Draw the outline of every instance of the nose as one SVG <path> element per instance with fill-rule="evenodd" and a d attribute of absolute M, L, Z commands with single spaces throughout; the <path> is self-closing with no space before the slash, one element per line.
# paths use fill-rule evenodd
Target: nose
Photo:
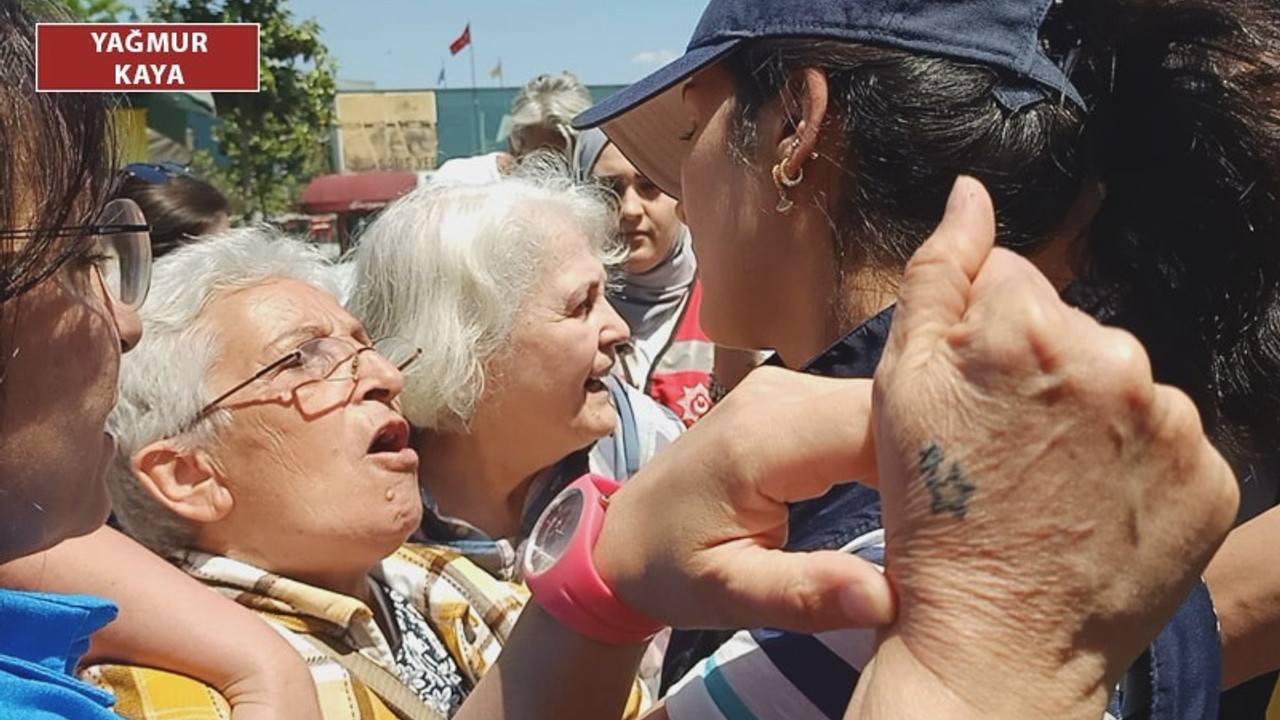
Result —
<path fill-rule="evenodd" d="M 358 357 L 356 397 L 365 400 L 388 403 L 395 399 L 403 391 L 405 382 L 404 374 L 389 360 L 378 352 L 370 348 L 361 352 Z"/>
<path fill-rule="evenodd" d="M 627 342 L 630 337 L 630 330 L 627 324 L 609 302 L 602 302 L 602 309 L 600 344 L 601 348 L 610 352 L 616 345 Z"/>
<path fill-rule="evenodd" d="M 623 192 L 620 197 L 620 202 L 619 211 L 623 219 L 634 222 L 643 216 L 644 212 L 642 201 L 638 192 L 634 187 L 628 186 Z"/>

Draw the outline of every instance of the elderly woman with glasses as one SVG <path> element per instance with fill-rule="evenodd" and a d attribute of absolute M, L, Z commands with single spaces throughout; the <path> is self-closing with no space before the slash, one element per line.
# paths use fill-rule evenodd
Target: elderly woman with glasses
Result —
<path fill-rule="evenodd" d="M 421 519 L 416 453 L 409 447 L 409 426 L 398 413 L 404 368 L 417 359 L 417 351 L 394 339 L 375 342 L 335 299 L 324 262 L 311 249 L 263 228 L 250 228 L 187 246 L 158 261 L 151 301 L 141 310 L 146 336 L 121 367 L 119 400 L 110 422 L 120 447 L 108 477 L 119 521 L 128 533 L 205 584 L 257 611 L 284 631 L 311 667 L 326 718 L 420 717 L 414 713 L 452 714 L 499 650 L 524 596 L 447 552 L 400 548 Z M 213 715 L 222 699 L 184 678 L 141 667 L 96 666 L 86 676 L 115 692 L 122 715 L 152 718 L 140 708 Z"/>

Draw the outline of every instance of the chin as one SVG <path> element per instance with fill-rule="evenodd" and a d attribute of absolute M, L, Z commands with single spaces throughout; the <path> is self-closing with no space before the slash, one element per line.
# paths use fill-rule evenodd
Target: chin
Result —
<path fill-rule="evenodd" d="M 591 442 L 595 442 L 615 431 L 617 424 L 617 412 L 610 403 L 606 411 L 594 413 L 587 417 L 581 425 L 585 435 L 589 436 Z"/>
<path fill-rule="evenodd" d="M 640 250 L 638 254 L 636 250 L 633 250 L 624 266 L 625 271 L 630 274 L 642 274 L 654 269 L 659 264 L 657 258 L 646 248 Z"/>

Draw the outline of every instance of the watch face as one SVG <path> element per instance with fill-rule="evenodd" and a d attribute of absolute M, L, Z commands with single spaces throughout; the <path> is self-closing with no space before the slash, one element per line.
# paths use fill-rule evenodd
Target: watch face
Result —
<path fill-rule="evenodd" d="M 584 497 L 581 491 L 575 488 L 559 496 L 547 509 L 535 527 L 529 542 L 525 560 L 525 575 L 540 574 L 550 568 L 566 551 L 582 517 L 584 506 Z"/>

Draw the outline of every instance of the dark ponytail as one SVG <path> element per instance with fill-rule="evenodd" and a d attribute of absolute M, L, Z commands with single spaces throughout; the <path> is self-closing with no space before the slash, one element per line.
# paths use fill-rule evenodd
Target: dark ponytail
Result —
<path fill-rule="evenodd" d="M 890 48 L 808 38 L 782 38 L 750 42 L 723 62 L 735 79 L 734 146 L 741 158 L 749 158 L 757 143 L 755 119 L 762 106 L 785 91 L 790 72 L 807 66 L 825 69 L 830 87 L 829 135 L 820 147 L 821 160 L 842 167 L 843 184 L 828 193 L 834 250 L 844 272 L 863 266 L 898 269 L 935 227 L 956 174 L 973 174 L 986 184 L 996 204 L 1000 244 L 1030 254 L 1060 230 L 1084 188 L 1101 181 L 1106 193 L 1080 256 L 1094 294 L 1119 299 L 1124 311 L 1110 320 L 1130 328 L 1147 345 L 1159 380 L 1180 386 L 1194 398 L 1212 435 L 1237 468 L 1280 449 L 1280 108 L 1280 3 L 1276 0 L 1067 0 L 1053 5 L 1041 31 L 1046 53 L 1062 62 L 1088 104 L 1087 112 L 1057 96 L 1012 111 L 1000 102 L 1000 91 L 1018 81 L 984 65 Z"/>
<path fill-rule="evenodd" d="M 1092 105 L 1084 130 L 1097 173 L 1106 188 L 1106 198 L 1090 230 L 1088 249 L 1092 275 L 1117 287 L 1123 299 L 1123 319 L 1150 347 L 1157 376 L 1182 387 L 1194 397 L 1220 449 L 1239 467 L 1280 450 L 1280 39 L 1280 4 L 1273 0 L 1068 0 L 1065 8 L 1085 30 L 1083 52 L 1073 80 Z M 1073 20 L 1064 13 L 1048 23 Z"/>

